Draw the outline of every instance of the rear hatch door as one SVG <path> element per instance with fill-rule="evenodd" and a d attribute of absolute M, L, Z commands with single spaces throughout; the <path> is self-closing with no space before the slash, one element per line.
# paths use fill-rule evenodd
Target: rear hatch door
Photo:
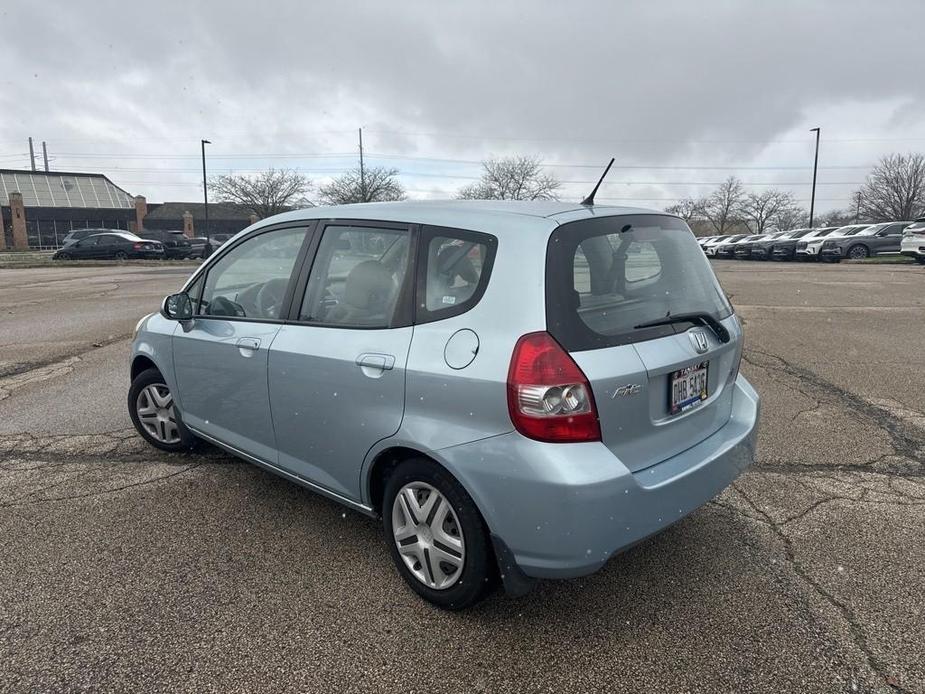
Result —
<path fill-rule="evenodd" d="M 560 226 L 551 237 L 547 254 L 547 329 L 568 352 L 589 379 L 599 418 L 603 443 L 632 471 L 640 471 L 692 447 L 721 428 L 731 416 L 732 387 L 741 353 L 741 330 L 707 260 L 699 250 L 695 238 L 681 219 L 660 215 L 628 215 L 581 220 Z"/>

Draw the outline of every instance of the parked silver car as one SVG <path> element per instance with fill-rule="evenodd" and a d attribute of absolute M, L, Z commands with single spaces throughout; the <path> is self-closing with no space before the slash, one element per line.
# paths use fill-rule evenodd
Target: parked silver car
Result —
<path fill-rule="evenodd" d="M 161 312 L 141 319 L 133 342 L 128 407 L 138 432 L 155 447 L 181 452 L 202 439 L 369 516 L 381 516 L 387 544 L 399 572 L 419 595 L 444 608 L 459 609 L 475 603 L 500 579 L 509 593 L 522 594 L 536 578 L 573 578 L 596 571 L 618 552 L 683 518 L 728 486 L 753 460 L 760 398 L 739 371 L 742 328 L 688 226 L 678 217 L 636 209 L 543 202 L 407 202 L 318 208 L 278 215 L 242 231 L 199 267 L 180 292 L 165 299 Z"/>

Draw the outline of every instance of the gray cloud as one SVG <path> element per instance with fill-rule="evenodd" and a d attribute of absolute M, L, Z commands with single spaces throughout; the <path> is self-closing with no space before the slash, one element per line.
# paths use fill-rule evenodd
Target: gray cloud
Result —
<path fill-rule="evenodd" d="M 319 179 L 350 164 L 349 158 L 255 158 L 236 155 L 351 154 L 355 151 L 354 127 L 366 126 L 369 153 L 468 160 L 509 152 L 538 153 L 551 163 L 602 163 L 612 154 L 624 165 L 806 166 L 812 149 L 808 127 L 823 126 L 827 164 L 867 164 L 889 150 L 925 149 L 925 83 L 920 79 L 925 53 L 919 34 L 925 15 L 922 2 L 580 2 L 352 3 L 270 2 L 259 5 L 222 2 L 17 2 L 0 14 L 5 30 L 0 46 L 4 75 L 0 79 L 0 165 L 21 164 L 26 135 L 49 140 L 59 168 L 101 169 L 129 189 L 157 198 L 196 198 L 197 139 L 209 136 L 216 168 L 303 167 Z M 788 183 L 805 174 L 784 169 L 616 170 L 614 181 L 637 181 L 637 186 L 609 185 L 609 196 L 667 198 L 706 191 L 700 184 L 736 172 L 748 181 Z M 405 178 L 412 191 L 450 191 L 478 171 L 475 164 L 389 160 L 403 170 L 431 175 Z M 832 170 L 822 199 L 835 207 L 865 172 Z M 595 170 L 559 167 L 555 172 L 569 182 L 594 179 Z M 586 184 L 574 183 L 565 192 L 576 195 Z"/>

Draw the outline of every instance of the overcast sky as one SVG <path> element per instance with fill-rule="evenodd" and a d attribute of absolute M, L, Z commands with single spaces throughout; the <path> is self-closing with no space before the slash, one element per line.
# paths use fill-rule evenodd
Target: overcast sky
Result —
<path fill-rule="evenodd" d="M 357 128 L 362 126 L 368 163 L 398 167 L 411 197 L 446 197 L 478 175 L 481 158 L 509 154 L 539 155 L 563 182 L 562 198 L 581 199 L 611 155 L 618 161 L 597 200 L 662 208 L 682 196 L 704 194 L 727 175 L 736 173 L 753 191 L 771 183 L 791 190 L 808 205 L 815 125 L 822 128 L 817 208 L 848 207 L 851 194 L 881 154 L 925 150 L 925 1 L 903 1 L 605 2 L 356 2 L 114 1 L 7 0 L 0 7 L 0 168 L 28 168 L 27 137 L 48 141 L 52 169 L 103 172 L 124 189 L 153 201 L 202 199 L 199 138 L 207 138 L 210 173 L 257 171 L 268 167 L 300 169 L 319 183 L 356 163 Z"/>

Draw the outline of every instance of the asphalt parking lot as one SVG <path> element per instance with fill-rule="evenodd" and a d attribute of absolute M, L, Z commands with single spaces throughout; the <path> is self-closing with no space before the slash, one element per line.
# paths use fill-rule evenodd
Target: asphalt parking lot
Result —
<path fill-rule="evenodd" d="M 466 614 L 441 613 L 411 595 L 393 569 L 376 523 L 216 450 L 195 456 L 169 456 L 147 447 L 133 432 L 125 408 L 128 342 L 135 321 L 181 284 L 190 267 L 39 268 L 0 272 L 0 691 L 326 691 L 925 692 L 925 269 L 917 266 L 788 264 L 717 261 L 714 266 L 746 326 L 745 372 L 764 398 L 757 464 L 721 497 L 663 533 L 611 561 L 603 571 L 580 581 L 542 583 L 524 599 L 496 595 Z"/>

